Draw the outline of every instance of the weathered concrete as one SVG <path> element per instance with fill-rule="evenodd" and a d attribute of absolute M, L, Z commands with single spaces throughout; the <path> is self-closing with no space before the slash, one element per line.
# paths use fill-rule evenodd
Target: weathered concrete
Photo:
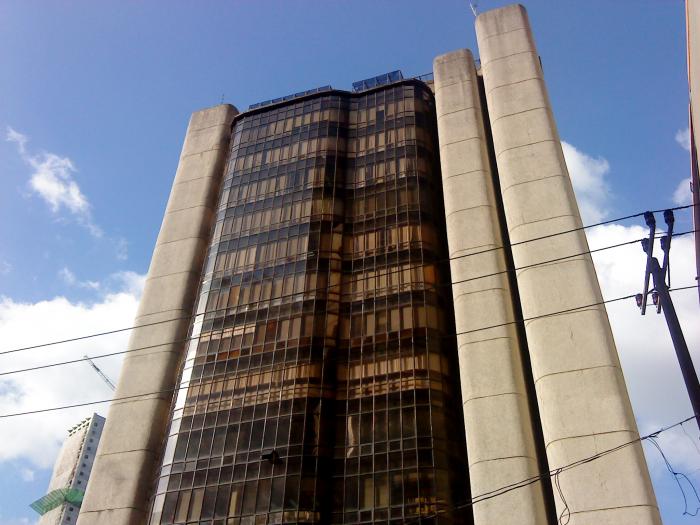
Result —
<path fill-rule="evenodd" d="M 116 399 L 131 396 L 140 397 L 114 402 L 111 407 L 78 521 L 79 525 L 136 525 L 145 523 L 149 512 L 149 500 L 163 441 L 179 364 L 183 353 L 203 263 L 215 214 L 216 200 L 228 152 L 231 122 L 237 111 L 232 105 L 221 105 L 194 113 L 191 117 L 178 168 L 155 249 L 135 322 L 135 326 L 157 322 L 163 323 L 133 331 L 115 395 Z"/>
<path fill-rule="evenodd" d="M 473 57 L 468 50 L 460 50 L 435 58 L 434 65 L 435 90 L 447 229 L 457 333 L 514 321 L 512 300 L 507 275 L 502 274 L 466 282 L 462 281 L 506 270 L 506 261 L 503 250 L 482 251 L 503 246 L 487 149 L 483 118 Z M 539 474 L 532 424 L 524 381 L 519 343 L 514 324 L 458 336 L 459 357 L 472 497 Z M 532 485 L 474 506 L 475 525 L 541 524 L 546 522 L 541 483 Z"/>
<path fill-rule="evenodd" d="M 689 122 L 690 142 L 691 179 L 692 185 L 693 219 L 695 233 L 696 275 L 700 276 L 700 227 L 700 175 L 697 168 L 697 140 L 696 135 L 700 129 L 700 2 L 686 0 L 687 54 L 688 79 L 690 100 L 690 117 Z M 700 296 L 700 287 L 697 292 Z"/>
<path fill-rule="evenodd" d="M 551 110 L 540 64 L 525 10 L 521 5 L 513 5 L 481 14 L 476 21 L 477 37 L 502 194 L 510 239 L 514 243 L 579 227 L 581 221 Z M 526 330 L 549 464 L 552 470 L 636 438 L 638 434 L 605 308 L 600 306 L 526 322 Z M 600 525 L 659 524 L 660 518 L 641 446 L 637 443 L 598 460 L 562 473 L 559 481 L 571 512 L 571 525 L 594 523 Z M 524 317 L 528 318 L 599 302 L 602 298 L 591 257 L 580 256 L 519 271 L 517 277 Z M 585 234 L 580 231 L 513 247 L 514 264 L 519 267 L 588 250 Z M 558 511 L 563 510 L 563 502 L 557 498 Z"/>

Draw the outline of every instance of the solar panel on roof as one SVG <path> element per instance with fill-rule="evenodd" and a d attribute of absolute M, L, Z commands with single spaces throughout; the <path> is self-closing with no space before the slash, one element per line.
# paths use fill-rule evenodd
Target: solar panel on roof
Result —
<path fill-rule="evenodd" d="M 379 86 L 388 84 L 402 80 L 403 76 L 401 70 L 397 70 L 356 82 L 352 83 L 353 91 L 356 92 L 361 91 Z"/>
<path fill-rule="evenodd" d="M 320 87 L 288 95 L 283 97 L 279 97 L 274 99 L 270 99 L 262 102 L 255 103 L 250 105 L 248 109 L 250 110 L 274 104 L 291 100 L 305 96 L 332 90 L 332 86 L 328 85 L 325 85 Z"/>

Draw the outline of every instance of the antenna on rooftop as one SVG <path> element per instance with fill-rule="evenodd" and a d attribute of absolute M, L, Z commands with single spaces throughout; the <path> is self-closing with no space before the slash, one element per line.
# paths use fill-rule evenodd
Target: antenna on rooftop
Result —
<path fill-rule="evenodd" d="M 477 17 L 478 13 L 477 10 L 478 6 L 478 2 L 471 2 L 470 0 L 469 5 L 474 16 L 475 17 Z"/>

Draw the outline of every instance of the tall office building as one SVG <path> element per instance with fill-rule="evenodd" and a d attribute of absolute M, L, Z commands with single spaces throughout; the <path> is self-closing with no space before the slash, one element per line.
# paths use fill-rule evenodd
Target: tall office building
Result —
<path fill-rule="evenodd" d="M 97 449 L 104 425 L 105 419 L 97 414 L 93 414 L 76 425 L 68 431 L 68 437 L 63 444 L 55 464 L 49 486 L 46 494 L 31 504 L 31 508 L 41 515 L 37 525 L 61 525 L 76 524 L 82 500 L 89 480 Z"/>
<path fill-rule="evenodd" d="M 435 58 L 433 82 L 402 78 L 398 72 L 356 83 L 352 92 L 321 88 L 256 105 L 241 113 L 228 104 L 200 111 L 192 116 L 143 295 L 134 333 L 113 404 L 79 524 L 136 524 L 395 523 L 556 524 L 558 514 L 570 512 L 570 524 L 656 524 L 661 522 L 639 443 L 557 475 L 560 491 L 553 491 L 548 472 L 638 437 L 621 370 L 559 141 L 527 17 L 520 5 L 481 14 L 476 21 L 481 63 L 478 68 L 467 49 Z M 499 489 L 530 478 L 532 484 L 500 494 Z"/>

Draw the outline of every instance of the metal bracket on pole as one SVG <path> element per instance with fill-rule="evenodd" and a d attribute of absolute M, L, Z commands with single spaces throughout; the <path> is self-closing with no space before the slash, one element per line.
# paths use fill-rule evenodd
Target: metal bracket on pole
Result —
<path fill-rule="evenodd" d="M 661 268 L 664 281 L 670 288 L 670 251 L 675 219 L 674 218 L 673 210 L 666 210 L 664 213 L 664 219 L 667 226 L 667 234 L 660 239 L 660 245 L 664 255 L 663 264 Z M 661 312 L 661 301 L 658 301 L 657 308 L 657 314 Z M 668 281 L 666 280 L 668 275 Z"/>
<path fill-rule="evenodd" d="M 642 246 L 647 256 L 647 262 L 644 280 L 644 293 L 637 295 L 637 303 L 643 315 L 646 308 L 650 277 L 653 278 L 654 288 L 653 292 L 654 302 L 657 308 L 657 313 L 663 311 L 674 347 L 697 424 L 700 430 L 700 383 L 672 301 L 666 279 L 669 268 L 669 263 L 671 240 L 673 233 L 674 219 L 672 210 L 666 210 L 663 215 L 668 228 L 667 234 L 660 239 L 664 257 L 663 266 L 659 264 L 658 258 L 653 257 L 653 248 L 655 232 L 655 219 L 652 213 L 646 212 L 644 216 L 649 229 L 649 238 L 642 241 Z"/>
<path fill-rule="evenodd" d="M 646 223 L 649 228 L 649 239 L 642 239 L 642 246 L 647 255 L 647 261 L 644 282 L 644 288 L 642 293 L 641 314 L 645 316 L 649 289 L 650 274 L 651 262 L 655 238 L 656 222 L 653 212 L 644 212 L 644 218 Z"/>

